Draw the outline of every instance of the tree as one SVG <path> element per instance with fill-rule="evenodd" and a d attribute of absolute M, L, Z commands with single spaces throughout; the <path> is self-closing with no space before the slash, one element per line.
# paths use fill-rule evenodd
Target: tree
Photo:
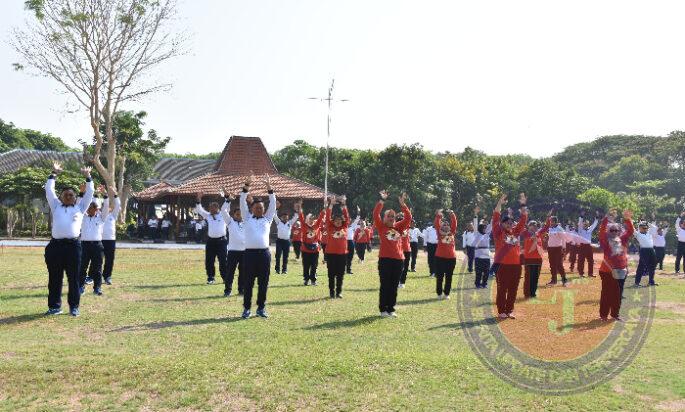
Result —
<path fill-rule="evenodd" d="M 12 40 L 13 47 L 23 58 L 26 64 L 42 75 L 53 79 L 74 99 L 78 106 L 87 110 L 94 137 L 92 162 L 110 189 L 120 189 L 117 180 L 116 168 L 123 163 L 117 156 L 118 144 L 107 144 L 114 140 L 114 114 L 118 112 L 122 104 L 170 87 L 170 85 L 155 82 L 151 72 L 162 63 L 180 54 L 183 38 L 168 31 L 168 26 L 175 13 L 176 5 L 174 0 L 27 0 L 25 5 L 35 15 L 35 21 L 23 30 L 15 29 Z M 18 63 L 14 66 L 20 70 L 25 65 Z"/>
<path fill-rule="evenodd" d="M 143 130 L 144 120 L 148 113 L 142 111 L 137 113 L 129 111 L 116 112 L 113 121 L 113 135 L 118 146 L 117 185 L 120 189 L 120 197 L 122 208 L 119 217 L 120 224 L 125 222 L 128 200 L 132 190 L 139 190 L 143 188 L 143 180 L 151 175 L 155 164 L 170 141 L 169 137 L 161 138 L 154 129 L 150 129 L 146 136 Z"/>
<path fill-rule="evenodd" d="M 59 138 L 51 135 L 28 129 L 17 129 L 13 123 L 7 123 L 0 119 L 0 153 L 15 149 L 30 149 L 43 150 L 66 151 L 71 149 Z"/>

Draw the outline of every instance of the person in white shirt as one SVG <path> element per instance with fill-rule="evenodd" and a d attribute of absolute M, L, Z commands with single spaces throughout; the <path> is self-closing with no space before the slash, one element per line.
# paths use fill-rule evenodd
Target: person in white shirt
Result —
<path fill-rule="evenodd" d="M 360 223 L 361 210 L 357 205 L 357 214 L 354 220 L 348 227 L 346 235 L 347 243 L 347 252 L 346 261 L 345 272 L 349 275 L 353 274 L 352 269 L 352 263 L 354 256 L 356 246 L 355 241 L 355 233 Z"/>
<path fill-rule="evenodd" d="M 243 228 L 242 216 L 240 208 L 237 208 L 230 213 L 231 202 L 235 199 L 227 190 L 224 190 L 225 201 L 222 207 L 222 211 L 228 215 L 227 225 L 229 237 L 228 243 L 227 262 L 227 280 L 224 293 L 225 296 L 231 296 L 234 278 L 236 269 L 238 270 L 238 294 L 243 296 L 245 280 L 243 260 L 245 249 L 245 236 Z"/>
<path fill-rule="evenodd" d="M 159 226 L 158 228 L 159 224 L 157 217 L 153 215 L 149 218 L 147 223 L 148 229 L 148 235 L 152 240 L 156 240 L 158 238 L 159 230 L 158 232 Z"/>
<path fill-rule="evenodd" d="M 479 223 L 476 210 L 476 217 L 474 217 L 473 224 L 477 229 L 472 242 L 474 249 L 475 279 L 475 288 L 487 288 L 488 275 L 490 268 L 490 242 L 492 227 L 492 223 L 488 224 L 484 223 Z"/>
<path fill-rule="evenodd" d="M 424 229 L 423 233 L 423 237 L 425 244 L 425 250 L 427 254 L 427 257 L 430 275 L 432 277 L 434 277 L 436 272 L 435 261 L 435 254 L 437 247 L 438 238 L 437 233 L 431 221 L 428 226 Z"/>
<path fill-rule="evenodd" d="M 566 241 L 565 254 L 568 254 L 570 266 L 569 267 L 569 272 L 573 272 L 576 263 L 577 257 L 577 248 L 576 241 L 569 237 Z M 568 224 L 564 230 L 569 234 L 577 234 L 576 228 L 572 224 Z"/>
<path fill-rule="evenodd" d="M 675 265 L 675 274 L 680 274 L 680 265 L 681 261 L 685 256 L 685 211 L 683 211 L 680 216 L 676 219 L 675 226 L 676 234 L 678 242 L 677 247 Z"/>
<path fill-rule="evenodd" d="M 257 316 L 267 319 L 268 315 L 265 308 L 270 272 L 270 266 L 271 256 L 269 246 L 269 234 L 272 221 L 276 213 L 276 197 L 272 189 L 268 173 L 263 182 L 266 186 L 269 196 L 268 210 L 265 211 L 264 203 L 258 200 L 254 201 L 248 211 L 247 198 L 253 179 L 252 175 L 247 179 L 240 197 L 240 205 L 241 213 L 244 219 L 245 249 L 244 263 L 245 267 L 245 286 L 243 298 L 244 309 L 242 317 L 247 320 L 251 315 L 252 295 L 255 279 L 258 281 Z"/>
<path fill-rule="evenodd" d="M 638 242 L 640 247 L 639 254 L 639 260 L 635 276 L 635 287 L 640 287 L 640 283 L 642 276 L 647 275 L 649 276 L 649 286 L 657 286 L 654 280 L 654 276 L 656 265 L 656 254 L 654 248 L 654 232 L 650 228 L 648 222 L 639 222 L 638 231 L 634 233 L 634 237 Z"/>
<path fill-rule="evenodd" d="M 82 245 L 82 254 L 80 266 L 80 294 L 84 293 L 86 284 L 93 283 L 94 287 L 93 291 L 95 295 L 102 296 L 102 269 L 104 253 L 104 248 L 102 242 L 103 231 L 105 222 L 109 214 L 109 198 L 104 201 L 101 211 L 95 201 L 91 202 L 82 221 L 80 241 Z M 101 192 L 100 187 L 97 192 Z"/>
<path fill-rule="evenodd" d="M 580 277 L 584 277 L 585 269 L 585 262 L 587 262 L 588 270 L 588 277 L 595 277 L 594 272 L 594 256 L 592 246 L 592 234 L 598 224 L 598 220 L 596 216 L 591 226 L 588 221 L 581 215 L 578 220 L 578 235 L 580 238 L 577 243 L 577 249 L 578 259 L 577 264 L 579 275 Z"/>
<path fill-rule="evenodd" d="M 63 170 L 60 162 L 54 162 L 52 174 L 48 177 L 45 187 L 46 198 L 51 212 L 51 239 L 45 249 L 45 260 L 49 276 L 48 289 L 48 308 L 47 315 L 57 315 L 62 313 L 61 306 L 61 297 L 64 274 L 66 272 L 68 283 L 68 301 L 71 316 L 79 316 L 80 293 L 79 270 L 82 249 L 79 235 L 84 213 L 92 201 L 94 190 L 94 186 L 90 175 L 91 167 L 86 167 L 81 169 L 82 174 L 86 177 L 86 184 L 84 196 L 77 203 L 77 196 L 73 189 L 64 189 L 58 198 L 55 191 L 55 184 L 56 176 Z"/>
<path fill-rule="evenodd" d="M 418 245 L 419 239 L 422 235 L 421 230 L 416 227 L 416 223 L 413 219 L 411 225 L 409 232 L 410 241 L 411 255 L 410 272 L 416 272 L 415 267 L 416 269 L 416 264 L 418 253 Z"/>
<path fill-rule="evenodd" d="M 227 215 L 220 208 L 218 202 L 213 202 L 209 203 L 209 211 L 205 210 L 201 203 L 203 192 L 197 194 L 195 212 L 204 218 L 208 228 L 207 239 L 205 246 L 205 266 L 207 278 L 207 284 L 211 285 L 215 283 L 215 260 L 218 260 L 219 272 L 225 285 L 227 281 L 226 269 L 227 261 L 227 246 L 226 231 Z"/>
<path fill-rule="evenodd" d="M 110 209 L 105 220 L 103 227 L 102 241 L 104 252 L 104 262 L 103 273 L 104 283 L 108 285 L 112 285 L 112 274 L 115 257 L 116 245 L 116 222 L 121 209 L 121 202 L 116 191 L 111 191 L 114 201 L 108 201 L 110 198 L 109 193 L 105 193 L 105 199 Z"/>
<path fill-rule="evenodd" d="M 275 270 L 277 274 L 281 273 L 285 275 L 287 274 L 287 270 L 288 260 L 291 243 L 290 241 L 292 228 L 295 222 L 299 220 L 299 216 L 295 214 L 291 219 L 288 213 L 281 213 L 279 218 L 274 217 L 274 222 L 277 226 L 276 254 L 275 257 L 276 261 L 275 266 Z M 281 205 L 279 201 L 276 206 L 278 211 Z M 282 266 L 281 263 L 281 257 L 282 259 Z"/>
<path fill-rule="evenodd" d="M 473 273 L 473 267 L 475 255 L 475 250 L 472 245 L 476 234 L 475 230 L 476 224 L 469 222 L 466 229 L 462 235 L 462 248 L 467 258 L 467 267 L 468 273 Z"/>
<path fill-rule="evenodd" d="M 171 221 L 168 213 L 165 213 L 165 214 L 161 223 L 161 236 L 163 241 L 169 240 L 170 229 L 171 227 L 172 222 Z"/>
<path fill-rule="evenodd" d="M 566 286 L 567 281 L 563 263 L 564 249 L 567 242 L 567 234 L 560 224 L 556 216 L 552 216 L 550 219 L 551 224 L 548 233 L 548 258 L 552 277 L 548 285 L 557 285 L 557 275 L 561 276 L 563 285 Z"/>
<path fill-rule="evenodd" d="M 651 224 L 651 229 L 654 242 L 654 246 L 656 257 L 656 264 L 663 272 L 663 263 L 665 255 L 666 239 L 665 237 L 668 232 L 668 228 L 667 225 L 662 226 L 658 226 L 656 222 Z"/>

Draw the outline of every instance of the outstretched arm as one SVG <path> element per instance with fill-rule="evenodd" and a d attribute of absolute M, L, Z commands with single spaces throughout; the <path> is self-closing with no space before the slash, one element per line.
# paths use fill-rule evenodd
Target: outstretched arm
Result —
<path fill-rule="evenodd" d="M 94 193 L 95 192 L 94 188 L 94 184 L 90 175 L 91 168 L 87 167 L 81 169 L 82 174 L 86 177 L 86 191 L 82 199 L 80 200 L 79 207 L 81 211 L 85 213 L 93 199 Z"/>

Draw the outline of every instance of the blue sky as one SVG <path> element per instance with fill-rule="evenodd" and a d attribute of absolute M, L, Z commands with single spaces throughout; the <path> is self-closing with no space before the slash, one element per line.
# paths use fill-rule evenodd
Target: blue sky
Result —
<path fill-rule="evenodd" d="M 254 0 L 179 0 L 178 28 L 190 34 L 189 53 L 163 66 L 156 75 L 175 84 L 172 90 L 129 105 L 125 109 L 148 111 L 147 125 L 173 138 L 170 151 L 201 153 L 221 150 L 230 134 L 262 136 L 269 150 L 276 150 L 300 137 L 314 144 L 325 144 L 325 106 L 305 98 L 325 95 L 331 76 L 335 76 L 338 96 L 351 100 L 335 107 L 332 145 L 348 147 L 381 148 L 389 144 L 421 142 L 428 149 L 458 151 L 469 145 L 492 154 L 517 152 L 540 156 L 552 155 L 563 146 L 607 134 L 664 134 L 684 127 L 685 59 L 683 51 L 685 3 L 674 1 L 550 1 Z M 37 129 L 63 137 L 70 144 L 90 135 L 86 112 L 67 113 L 67 98 L 53 81 L 12 71 L 11 63 L 20 60 L 7 43 L 11 27 L 21 27 L 30 16 L 23 8 L 23 0 L 5 0 L 0 18 L 0 30 L 4 40 L 0 45 L 0 117 L 21 127 Z"/>

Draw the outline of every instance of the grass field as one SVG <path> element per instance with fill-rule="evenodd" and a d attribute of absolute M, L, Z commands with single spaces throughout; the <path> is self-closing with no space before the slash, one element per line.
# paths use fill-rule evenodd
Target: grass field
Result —
<path fill-rule="evenodd" d="M 417 273 L 411 273 L 406 288 L 399 292 L 398 319 L 379 319 L 377 312 L 378 281 L 374 256 L 345 280 L 344 300 L 329 300 L 324 269 L 318 287 L 302 287 L 300 263 L 292 260 L 288 276 L 272 274 L 268 299 L 269 319 L 240 320 L 241 297 L 222 298 L 222 285 L 205 286 L 202 251 L 119 250 L 113 286 L 106 287 L 103 298 L 87 293 L 82 299 L 80 319 L 67 316 L 45 317 L 47 276 L 40 248 L 5 248 L 0 251 L 0 410 L 96 410 L 238 410 L 242 411 L 401 410 L 499 410 L 516 411 L 685 410 L 685 281 L 671 276 L 659 276 L 656 317 L 649 338 L 634 363 L 613 380 L 589 392 L 566 397 L 545 396 L 516 389 L 493 376 L 469 349 L 457 318 L 455 301 L 436 301 L 433 280 L 426 275 L 425 257 L 421 256 Z M 520 304 L 521 322 L 536 315 L 530 308 Z M 541 284 L 549 279 L 548 271 L 542 273 Z M 599 281 L 590 284 L 596 294 Z"/>

